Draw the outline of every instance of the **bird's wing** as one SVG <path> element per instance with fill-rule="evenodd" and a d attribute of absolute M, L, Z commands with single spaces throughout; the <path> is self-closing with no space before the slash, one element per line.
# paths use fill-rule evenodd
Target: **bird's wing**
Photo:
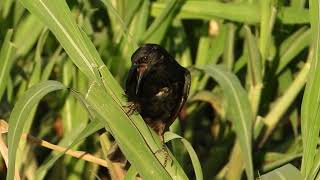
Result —
<path fill-rule="evenodd" d="M 186 101 L 188 97 L 191 83 L 191 76 L 189 71 L 187 70 L 185 70 L 184 79 L 185 77 L 184 85 L 183 89 L 182 96 L 180 99 L 179 106 L 176 107 L 178 108 L 176 108 L 172 117 L 166 125 L 167 128 L 172 124 L 177 117 L 182 108 Z"/>

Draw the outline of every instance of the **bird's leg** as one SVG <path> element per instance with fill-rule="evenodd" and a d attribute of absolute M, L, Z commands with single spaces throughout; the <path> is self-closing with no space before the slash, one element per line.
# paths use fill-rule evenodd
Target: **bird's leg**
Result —
<path fill-rule="evenodd" d="M 164 153 L 164 162 L 163 164 L 165 168 L 169 159 L 170 158 L 169 153 L 164 141 L 164 136 L 163 136 L 165 128 L 165 122 L 164 124 L 162 120 L 153 120 L 149 118 L 144 118 L 145 121 L 148 125 L 151 128 L 157 133 L 160 138 L 162 145 L 162 147 L 154 152 L 154 154 L 163 153 Z"/>
<path fill-rule="evenodd" d="M 163 164 L 165 168 L 169 159 L 169 153 L 167 148 L 165 144 L 163 144 L 161 149 L 158 149 L 158 150 L 154 152 L 154 154 L 163 153 L 164 153 L 164 157 L 165 155 L 164 159 L 164 163 Z"/>
<path fill-rule="evenodd" d="M 163 152 L 161 153 L 164 153 L 164 162 L 163 164 L 165 168 L 170 157 L 169 154 L 168 149 L 164 141 L 164 137 L 163 135 L 164 129 L 165 127 L 163 123 L 160 123 L 155 129 L 157 132 L 161 140 L 162 144 L 162 148 L 157 150 L 155 153 L 155 154 Z"/>
<path fill-rule="evenodd" d="M 128 102 L 128 105 L 123 106 L 125 109 L 125 113 L 129 116 L 130 116 L 135 112 L 139 112 L 140 110 L 140 105 L 138 103 L 132 102 Z"/>

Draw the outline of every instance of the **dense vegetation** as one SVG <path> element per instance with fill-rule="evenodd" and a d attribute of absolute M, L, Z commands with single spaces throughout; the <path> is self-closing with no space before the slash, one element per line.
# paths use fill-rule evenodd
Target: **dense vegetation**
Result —
<path fill-rule="evenodd" d="M 1 162 L 0 178 L 13 179 L 14 175 L 29 179 L 103 179 L 124 177 L 117 164 L 113 164 L 105 158 L 114 138 L 132 165 L 127 174 L 126 179 L 134 178 L 137 173 L 145 179 L 253 179 L 258 178 L 267 179 L 283 177 L 287 179 L 319 179 L 320 153 L 317 148 L 320 125 L 320 95 L 320 2 L 316 0 L 194 0 L 69 0 L 0 0 L 0 119 L 1 136 L 0 141 Z M 165 136 L 170 153 L 169 164 L 162 166 L 167 156 L 159 151 L 162 147 L 160 140 L 145 124 L 139 115 L 126 116 L 124 107 L 126 103 L 123 90 L 125 79 L 131 63 L 130 58 L 135 49 L 142 43 L 159 43 L 176 58 L 179 63 L 191 71 L 192 80 L 189 98 L 179 117 Z M 59 146 L 47 145 L 42 139 Z M 66 155 L 64 147 L 72 148 Z M 74 150 L 85 151 L 85 155 Z"/>

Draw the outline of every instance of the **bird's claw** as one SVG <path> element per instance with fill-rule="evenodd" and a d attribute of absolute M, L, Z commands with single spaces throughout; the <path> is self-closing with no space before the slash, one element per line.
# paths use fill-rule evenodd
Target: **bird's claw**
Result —
<path fill-rule="evenodd" d="M 167 147 L 166 148 L 165 144 L 163 144 L 162 148 L 157 150 L 157 151 L 154 152 L 154 154 L 157 154 L 163 152 L 165 157 L 164 158 L 164 164 L 163 162 L 164 167 L 166 167 L 169 157 L 169 153 Z"/>
<path fill-rule="evenodd" d="M 130 102 L 129 101 L 128 105 L 123 106 L 125 109 L 125 113 L 129 116 L 130 116 L 136 112 L 137 114 L 140 109 L 140 105 L 138 103 Z"/>

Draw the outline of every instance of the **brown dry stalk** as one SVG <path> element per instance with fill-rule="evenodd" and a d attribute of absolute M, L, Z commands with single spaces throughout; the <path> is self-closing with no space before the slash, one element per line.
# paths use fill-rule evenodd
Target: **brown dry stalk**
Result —
<path fill-rule="evenodd" d="M 77 151 L 65 148 L 48 142 L 44 140 L 39 139 L 31 135 L 23 133 L 22 138 L 28 141 L 29 142 L 54 150 L 60 152 L 64 152 L 64 153 L 74 157 L 88 161 L 94 163 L 98 164 L 104 167 L 108 168 L 108 164 L 107 161 L 96 157 L 86 152 L 82 151 Z"/>
<path fill-rule="evenodd" d="M 60 152 L 64 152 L 64 153 L 76 158 L 80 159 L 97 164 L 107 168 L 109 167 L 109 165 L 107 161 L 94 156 L 86 152 L 82 151 L 77 151 L 73 150 L 63 147 L 50 143 L 44 140 L 40 139 L 28 134 L 24 133 L 23 133 L 21 137 L 23 139 L 34 144 L 36 144 L 42 146 L 46 148 Z M 2 133 L 7 133 L 8 129 L 8 125 L 6 121 L 2 120 L 0 120 L 0 137 Z M 120 167 L 121 165 L 120 163 L 116 163 L 112 162 L 112 166 Z M 5 157 L 5 154 L 3 154 L 3 157 Z M 0 148 L 3 150 L 6 150 L 2 148 Z M 8 147 L 5 145 L 4 143 L 5 147 Z M 1 137 L 0 140 L 2 139 Z"/>

